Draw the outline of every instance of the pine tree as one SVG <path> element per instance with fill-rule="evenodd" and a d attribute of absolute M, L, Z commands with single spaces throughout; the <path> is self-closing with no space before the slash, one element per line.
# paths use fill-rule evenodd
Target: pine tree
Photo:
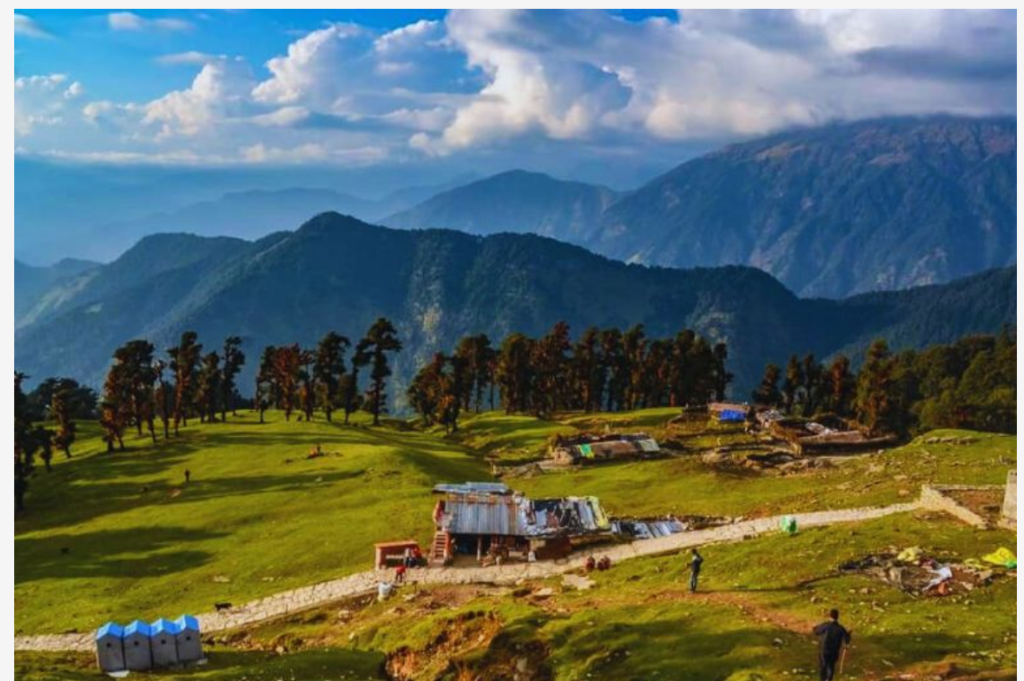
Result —
<path fill-rule="evenodd" d="M 58 382 L 53 394 L 50 411 L 51 418 L 57 423 L 57 429 L 53 437 L 53 444 L 63 451 L 66 458 L 72 458 L 71 447 L 76 438 L 76 424 L 73 419 L 71 400 L 74 392 L 73 381 L 67 379 L 63 379 Z"/>
<path fill-rule="evenodd" d="M 370 378 L 371 382 L 367 397 L 374 425 L 379 425 L 381 411 L 386 408 L 386 381 L 392 372 L 388 362 L 388 354 L 401 351 L 402 345 L 392 323 L 385 318 L 379 318 L 370 328 L 360 343 L 361 352 L 357 352 L 358 358 L 370 367 Z"/>
<path fill-rule="evenodd" d="M 237 389 L 236 378 L 245 362 L 245 354 L 241 349 L 242 339 L 237 336 L 229 336 L 224 342 L 222 355 L 223 359 L 220 381 L 221 393 L 220 401 L 222 422 L 226 422 L 229 408 L 235 414 L 235 401 Z"/>
<path fill-rule="evenodd" d="M 332 422 L 332 414 L 338 402 L 341 384 L 346 368 L 344 356 L 347 349 L 350 345 L 349 339 L 332 331 L 328 333 L 322 338 L 317 347 L 313 371 L 317 401 L 328 422 Z"/>

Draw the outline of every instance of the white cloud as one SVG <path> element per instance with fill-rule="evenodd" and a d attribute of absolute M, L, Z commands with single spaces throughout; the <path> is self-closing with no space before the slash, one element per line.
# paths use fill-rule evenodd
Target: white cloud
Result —
<path fill-rule="evenodd" d="M 678 23 L 656 18 L 632 23 L 601 12 L 456 11 L 447 15 L 448 45 L 465 53 L 470 64 L 482 70 L 488 80 L 471 102 L 459 106 L 450 125 L 439 135 L 415 134 L 409 144 L 428 153 L 443 154 L 533 133 L 556 139 L 592 139 L 603 134 L 651 136 L 674 140 L 757 135 L 789 126 L 813 124 L 833 119 L 942 112 L 975 113 L 1015 113 L 1015 60 L 1016 29 L 1011 17 L 999 12 L 787 11 L 684 11 Z"/>
<path fill-rule="evenodd" d="M 24 14 L 14 13 L 14 31 L 16 36 L 22 36 L 34 38 L 52 38 L 51 34 L 43 28 L 33 19 Z"/>
<path fill-rule="evenodd" d="M 286 55 L 269 60 L 266 66 L 273 76 L 257 85 L 252 94 L 256 101 L 271 104 L 288 104 L 300 101 L 309 101 L 329 108 L 343 92 L 346 81 L 357 75 L 349 60 L 364 52 L 369 36 L 365 30 L 352 24 L 336 24 L 313 32 L 290 44 Z"/>
<path fill-rule="evenodd" d="M 167 66 L 180 65 L 203 65 L 212 61 L 222 60 L 228 58 L 224 55 L 214 55 L 196 51 L 188 51 L 184 52 L 168 54 L 159 56 L 155 60 L 156 63 Z"/>
<path fill-rule="evenodd" d="M 148 19 L 132 12 L 123 11 L 107 14 L 108 25 L 111 30 L 118 31 L 145 31 L 149 30 L 180 31 L 190 30 L 193 26 L 190 22 L 175 18 L 162 18 Z"/>
<path fill-rule="evenodd" d="M 15 105 L 15 132 L 17 136 L 29 136 L 39 127 L 60 125 L 64 120 L 68 102 L 82 94 L 83 88 L 77 81 L 69 83 L 66 74 L 50 74 L 16 78 L 14 87 Z"/>
<path fill-rule="evenodd" d="M 144 124 L 159 126 L 158 139 L 165 139 L 176 135 L 193 136 L 201 133 L 212 132 L 214 125 L 244 106 L 253 82 L 248 65 L 237 59 L 220 59 L 205 64 L 188 89 L 169 93 L 145 106 Z"/>
<path fill-rule="evenodd" d="M 384 160 L 388 155 L 387 149 L 379 146 L 370 146 L 342 149 L 333 149 L 317 143 L 311 143 L 290 147 L 275 147 L 258 143 L 241 149 L 241 158 L 248 163 L 284 165 L 316 163 L 343 163 L 347 165 L 370 165 Z"/>

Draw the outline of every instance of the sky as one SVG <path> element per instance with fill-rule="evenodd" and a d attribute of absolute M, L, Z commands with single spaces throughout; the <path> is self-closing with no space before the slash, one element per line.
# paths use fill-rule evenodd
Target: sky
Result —
<path fill-rule="evenodd" d="M 792 127 L 891 115 L 959 114 L 982 115 L 1016 114 L 1016 16 L 1014 11 L 533 11 L 15 11 L 15 152 L 21 156 L 97 164 L 274 168 L 300 166 L 432 168 L 440 174 L 517 167 L 551 170 L 629 184 L 623 170 L 668 167 L 699 150 Z"/>

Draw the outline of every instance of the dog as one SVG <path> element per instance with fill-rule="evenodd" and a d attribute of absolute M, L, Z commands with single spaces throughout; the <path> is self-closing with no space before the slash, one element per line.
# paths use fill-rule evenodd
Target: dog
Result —
<path fill-rule="evenodd" d="M 213 604 L 217 612 L 229 610 L 232 608 L 232 604 L 229 602 L 220 602 Z"/>

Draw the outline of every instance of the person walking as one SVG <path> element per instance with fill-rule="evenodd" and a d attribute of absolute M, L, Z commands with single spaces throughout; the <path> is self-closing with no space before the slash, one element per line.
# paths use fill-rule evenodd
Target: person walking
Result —
<path fill-rule="evenodd" d="M 821 681 L 833 681 L 836 672 L 836 668 L 844 645 L 849 646 L 851 639 L 850 632 L 839 623 L 839 610 L 831 609 L 829 613 L 829 620 L 816 626 L 813 631 L 814 635 L 819 638 L 819 673 Z"/>
<path fill-rule="evenodd" d="M 695 593 L 697 589 L 699 576 L 702 566 L 703 558 L 696 548 L 691 548 L 690 570 L 689 589 L 691 593 Z"/>

